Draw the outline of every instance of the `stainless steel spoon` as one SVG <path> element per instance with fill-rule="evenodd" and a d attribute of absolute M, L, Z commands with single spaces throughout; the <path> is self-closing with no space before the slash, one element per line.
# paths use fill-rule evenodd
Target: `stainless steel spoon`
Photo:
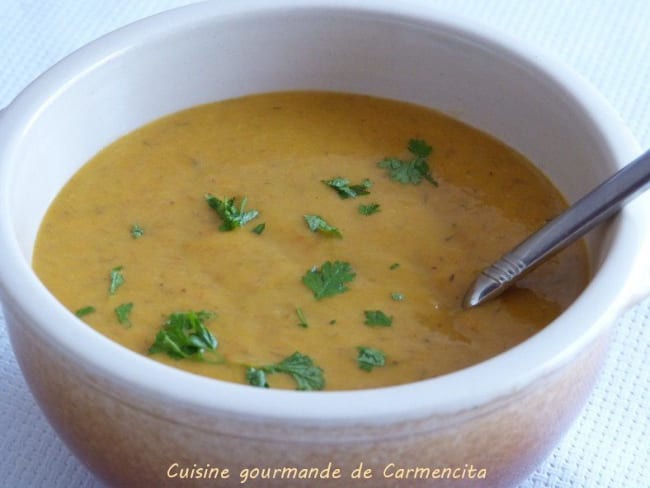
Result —
<path fill-rule="evenodd" d="M 631 163 L 627 165 L 529 237 L 494 263 L 483 270 L 466 292 L 462 305 L 465 309 L 473 307 L 498 296 L 521 277 L 551 256 L 584 235 L 594 227 L 620 210 L 625 204 L 639 195 L 650 187 L 650 151 L 646 151 Z"/>

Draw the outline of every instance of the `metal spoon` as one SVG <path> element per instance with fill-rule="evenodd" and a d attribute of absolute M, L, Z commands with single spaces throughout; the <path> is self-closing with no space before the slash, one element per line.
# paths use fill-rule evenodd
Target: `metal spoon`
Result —
<path fill-rule="evenodd" d="M 465 309 L 473 307 L 498 296 L 525 274 L 554 254 L 581 237 L 597 225 L 617 212 L 627 203 L 650 187 L 650 150 L 646 152 L 624 167 L 547 224 L 526 239 L 496 262 L 483 270 L 466 292 L 462 305 Z"/>

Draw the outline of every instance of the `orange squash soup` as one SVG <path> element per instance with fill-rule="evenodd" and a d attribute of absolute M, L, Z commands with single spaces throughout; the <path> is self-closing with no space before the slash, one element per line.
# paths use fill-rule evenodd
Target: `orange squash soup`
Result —
<path fill-rule="evenodd" d="M 199 106 L 157 120 L 112 143 L 93 158 L 67 184 L 50 207 L 39 231 L 33 262 L 37 274 L 59 300 L 93 328 L 133 351 L 189 372 L 257 387 L 340 390 L 379 387 L 431 378 L 478 363 L 520 343 L 548 324 L 572 302 L 586 284 L 589 264 L 582 242 L 560 253 L 499 298 L 474 309 L 462 310 L 462 296 L 478 272 L 567 206 L 554 186 L 522 155 L 493 138 L 433 110 L 401 102 L 358 95 L 317 92 L 284 92 L 250 96 Z"/>

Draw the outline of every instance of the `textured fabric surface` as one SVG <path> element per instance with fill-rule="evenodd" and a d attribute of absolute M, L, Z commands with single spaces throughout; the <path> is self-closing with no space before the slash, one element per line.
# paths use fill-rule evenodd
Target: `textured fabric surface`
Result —
<path fill-rule="evenodd" d="M 543 49 L 571 66 L 589 80 L 602 92 L 645 148 L 650 147 L 650 0 L 431 0 L 431 7 L 473 19 Z M 619 319 L 613 346 L 601 378 L 586 407 L 570 431 L 549 457 L 520 487 L 623 488 L 650 488 L 650 300 L 646 300 Z M 183 0 L 0 0 L 0 107 L 4 106 L 33 79 L 62 57 L 91 40 L 122 25 L 160 11 L 194 2 Z M 68 451 L 49 426 L 29 393 L 12 353 L 3 320 L 0 315 L 0 483 L 0 487 L 94 487 L 100 485 Z"/>

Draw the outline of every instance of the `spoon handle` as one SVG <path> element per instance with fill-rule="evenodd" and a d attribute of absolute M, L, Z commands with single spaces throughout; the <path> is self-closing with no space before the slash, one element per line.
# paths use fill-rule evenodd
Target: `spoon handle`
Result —
<path fill-rule="evenodd" d="M 496 262 L 484 269 L 467 292 L 463 301 L 463 308 L 472 307 L 499 295 L 519 278 L 555 253 L 572 243 L 604 220 L 616 213 L 628 202 L 650 187 L 650 151 L 646 151 L 631 163 L 621 169 L 521 243 Z"/>

